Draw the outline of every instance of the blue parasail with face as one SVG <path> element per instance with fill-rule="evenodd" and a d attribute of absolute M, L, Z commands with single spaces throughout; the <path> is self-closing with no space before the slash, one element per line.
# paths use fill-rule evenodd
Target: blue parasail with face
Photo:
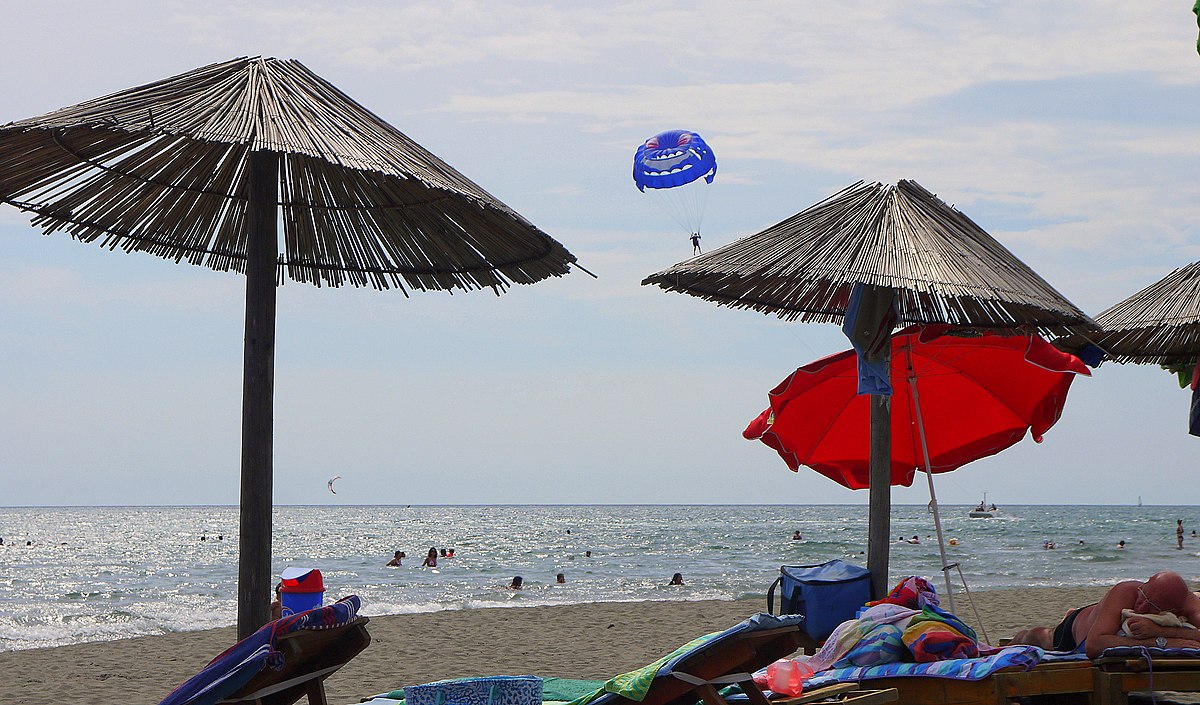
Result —
<path fill-rule="evenodd" d="M 703 178 L 710 185 L 715 178 L 717 167 L 715 155 L 699 134 L 685 130 L 670 130 L 651 137 L 636 150 L 633 165 L 633 178 L 639 190 L 644 192 L 646 188 L 657 189 L 667 189 L 685 185 Z"/>

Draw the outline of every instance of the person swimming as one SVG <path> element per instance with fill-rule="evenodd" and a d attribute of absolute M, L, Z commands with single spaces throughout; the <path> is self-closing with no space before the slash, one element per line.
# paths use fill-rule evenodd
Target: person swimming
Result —
<path fill-rule="evenodd" d="M 683 578 L 681 573 L 677 572 L 678 573 L 674 573 L 668 585 L 671 586 L 684 586 Z"/>
<path fill-rule="evenodd" d="M 438 553 L 436 548 L 431 547 L 428 552 L 426 557 L 423 562 L 422 567 L 429 567 L 433 568 L 437 567 L 437 563 Z"/>
<path fill-rule="evenodd" d="M 271 619 L 274 620 L 280 619 L 282 615 L 281 592 L 283 584 L 282 582 L 278 582 L 274 588 L 274 599 L 270 605 L 270 611 Z"/>
<path fill-rule="evenodd" d="M 522 589 L 523 585 L 523 577 L 519 576 L 514 576 L 511 582 L 507 587 L 507 589 L 514 589 L 512 590 Z"/>

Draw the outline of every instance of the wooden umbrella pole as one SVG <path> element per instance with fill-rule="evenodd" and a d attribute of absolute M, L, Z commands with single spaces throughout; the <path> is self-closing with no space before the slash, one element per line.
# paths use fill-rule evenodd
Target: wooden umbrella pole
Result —
<path fill-rule="evenodd" d="M 873 597 L 877 599 L 886 595 L 889 589 L 888 572 L 891 531 L 890 527 L 891 449 L 891 415 L 890 396 L 872 395 L 870 406 L 869 514 L 868 543 L 867 561 L 872 581 Z M 891 347 L 890 340 L 883 347 L 881 356 L 885 364 L 890 367 L 890 355 Z"/>
<path fill-rule="evenodd" d="M 241 476 L 237 638 L 244 639 L 270 620 L 273 456 L 273 392 L 278 244 L 278 154 L 257 150 L 249 155 L 247 180 L 248 202 L 246 215 L 247 245 Z"/>

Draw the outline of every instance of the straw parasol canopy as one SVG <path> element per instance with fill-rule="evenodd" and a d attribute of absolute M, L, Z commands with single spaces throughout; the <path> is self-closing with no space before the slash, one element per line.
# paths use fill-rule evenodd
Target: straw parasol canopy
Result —
<path fill-rule="evenodd" d="M 1179 269 L 1098 315 L 1095 320 L 1103 332 L 1088 335 L 1086 341 L 1074 336 L 1073 341 L 1082 344 L 1093 342 L 1118 363 L 1157 364 L 1167 365 L 1193 363 L 1200 357 L 1200 261 Z"/>
<path fill-rule="evenodd" d="M 247 275 L 238 604 L 238 633 L 243 638 L 268 621 L 271 584 L 272 437 L 276 286 L 287 278 L 320 286 L 354 285 L 408 290 L 494 290 L 567 274 L 575 258 L 561 245 L 483 189 L 293 59 L 238 58 L 0 127 L 0 200 L 34 214 L 32 222 L 47 233 L 63 230 L 75 239 Z"/>
<path fill-rule="evenodd" d="M 768 229 L 646 277 L 642 283 L 696 296 L 729 307 L 751 309 L 790 321 L 842 322 L 853 291 L 860 284 L 865 292 L 863 308 L 885 309 L 893 306 L 899 322 L 932 324 L 936 323 L 992 329 L 1036 329 L 1051 335 L 1095 328 L 1088 317 L 974 222 L 913 181 L 903 180 L 894 185 L 858 182 Z M 877 596 L 886 592 L 890 522 L 890 407 L 885 396 L 875 396 L 871 405 L 871 451 L 868 562 Z M 878 345 L 883 360 L 890 346 Z M 881 335 L 890 337 L 890 321 Z"/>
<path fill-rule="evenodd" d="M 894 291 L 898 320 L 909 323 L 937 323 L 995 329 L 1030 327 L 1049 334 L 1092 328 L 1088 317 L 972 220 L 913 181 L 903 180 L 894 185 L 857 183 L 763 231 L 651 275 L 642 282 L 709 300 L 724 306 L 757 310 L 789 321 L 841 323 L 855 283 Z"/>
<path fill-rule="evenodd" d="M 297 61 L 240 57 L 0 127 L 0 200 L 36 214 L 32 223 L 50 233 L 61 229 L 80 240 L 225 270 L 245 271 L 247 255 L 248 158 L 253 153 L 276 154 L 283 244 L 278 262 L 281 276 L 318 285 L 433 290 L 500 289 L 565 274 L 575 258 L 562 246 L 489 193 Z"/>

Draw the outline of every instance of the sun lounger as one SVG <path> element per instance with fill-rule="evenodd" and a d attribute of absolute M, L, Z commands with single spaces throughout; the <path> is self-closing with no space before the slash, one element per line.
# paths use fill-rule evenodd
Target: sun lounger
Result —
<path fill-rule="evenodd" d="M 766 705 L 767 699 L 753 682 L 751 673 L 795 652 L 799 645 L 801 617 L 758 614 L 729 629 L 696 639 L 646 667 L 611 679 L 591 697 L 577 700 L 574 705 L 623 705 L 640 702 L 644 705 L 691 705 L 701 699 L 708 705 L 726 705 L 719 691 L 729 685 L 738 684 L 753 705 Z"/>
<path fill-rule="evenodd" d="M 307 694 L 310 705 L 327 705 L 322 682 L 362 651 L 371 641 L 365 627 L 369 619 L 357 616 L 360 602 L 356 596 L 349 596 L 332 605 L 304 612 L 269 623 L 216 658 L 199 673 L 172 691 L 159 705 L 209 705 L 229 703 L 254 703 L 258 705 L 290 705 Z"/>
<path fill-rule="evenodd" d="M 1115 647 L 1104 651 L 1094 662 L 1094 679 L 1095 705 L 1123 705 L 1131 692 L 1152 691 L 1156 692 L 1165 691 L 1200 692 L 1200 649 L 1168 649 L 1129 647 Z"/>
<path fill-rule="evenodd" d="M 997 654 L 983 658 L 957 659 L 927 663 L 891 663 L 866 667 L 832 669 L 817 674 L 809 683 L 816 687 L 838 682 L 854 682 L 874 688 L 895 688 L 900 704 L 921 703 L 936 703 L 948 705 L 998 705 L 1015 699 L 1053 696 L 1053 703 L 1089 702 L 1094 679 L 1092 665 L 1083 655 L 1050 657 L 1054 660 L 1044 661 L 1045 652 L 1035 647 L 1010 647 Z"/>
<path fill-rule="evenodd" d="M 997 705 L 1020 699 L 1055 704 L 1125 705 L 1131 692 L 1200 692 L 1200 650 L 1117 647 L 1106 651 L 1093 661 L 1081 654 L 1065 655 L 1046 654 L 1048 658 L 1027 669 L 1019 666 L 1001 668 L 979 680 L 961 680 L 910 673 L 886 676 L 879 670 L 872 674 L 871 669 L 840 669 L 844 678 L 852 678 L 850 671 L 858 671 L 856 682 L 875 688 L 894 688 L 899 693 L 899 703 L 937 703 L 947 705 Z M 828 678 L 809 681 L 817 685 L 833 682 Z"/>
<path fill-rule="evenodd" d="M 901 705 L 933 703 L 944 705 L 1000 705 L 1019 699 L 1045 697 L 1056 705 L 1083 704 L 1089 703 L 1093 682 L 1093 669 L 1088 661 L 1040 664 L 1028 670 L 1012 667 L 998 671 L 987 677 L 976 681 L 950 679 L 934 677 L 896 677 L 871 680 L 868 685 L 873 688 L 896 688 Z"/>
<path fill-rule="evenodd" d="M 768 699 L 753 681 L 752 673 L 795 652 L 800 643 L 802 617 L 792 615 L 778 616 L 758 614 L 727 630 L 698 638 L 651 664 L 635 671 L 614 677 L 590 693 L 571 701 L 571 705 L 691 705 L 700 702 L 709 705 L 727 705 L 736 700 L 753 705 L 768 705 Z M 832 695 L 854 705 L 877 705 L 894 701 L 895 693 L 881 692 L 855 693 L 857 686 L 829 689 L 824 695 L 815 691 L 788 702 L 806 704 Z M 721 691 L 732 685 L 740 686 L 738 696 L 728 696 Z M 374 705 L 384 705 L 384 695 L 370 701 Z"/>

